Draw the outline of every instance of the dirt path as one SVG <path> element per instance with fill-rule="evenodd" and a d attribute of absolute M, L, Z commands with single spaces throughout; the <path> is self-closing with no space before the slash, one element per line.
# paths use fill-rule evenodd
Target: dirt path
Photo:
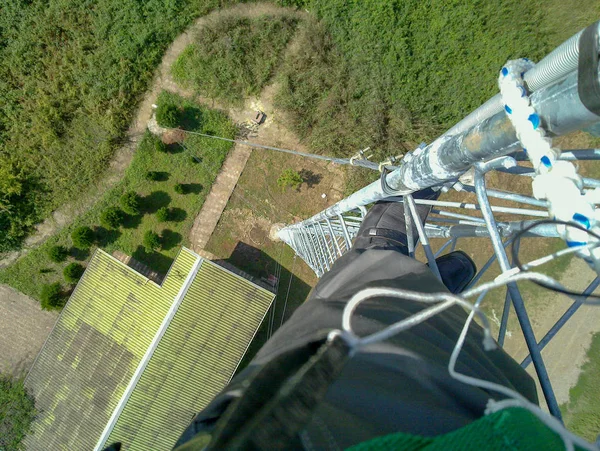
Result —
<path fill-rule="evenodd" d="M 153 83 L 140 102 L 125 137 L 126 144 L 116 150 L 114 156 L 102 177 L 96 185 L 75 202 L 61 206 L 48 219 L 36 226 L 36 230 L 26 239 L 22 250 L 8 253 L 2 256 L 0 260 L 0 268 L 9 265 L 29 250 L 40 245 L 48 238 L 71 223 L 73 219 L 89 210 L 112 188 L 121 180 L 146 129 L 153 112 L 152 107 L 161 91 L 166 90 L 185 96 L 193 96 L 193 92 L 185 90 L 176 85 L 170 74 L 170 68 L 187 45 L 191 43 L 195 32 L 216 18 L 224 15 L 243 14 L 249 17 L 256 17 L 266 14 L 300 14 L 291 9 L 279 7 L 268 3 L 254 3 L 250 4 L 242 4 L 223 10 L 216 11 L 198 19 L 183 33 L 176 38 L 164 54 L 161 64 L 157 69 Z"/>
<path fill-rule="evenodd" d="M 543 350 L 542 353 L 559 405 L 569 401 L 569 389 L 576 385 L 582 365 L 585 364 L 587 351 L 591 343 L 592 335 L 600 330 L 600 310 L 597 306 L 583 305 L 573 316 Z M 529 311 L 530 316 L 538 341 L 542 338 L 573 302 L 564 295 L 547 292 L 544 302 L 543 308 L 537 307 Z M 596 275 L 583 260 L 574 258 L 559 281 L 572 289 L 583 291 Z M 520 362 L 529 353 L 520 331 L 512 330 L 511 336 L 506 338 L 505 349 Z M 530 374 L 534 374 L 533 364 L 527 368 Z M 541 398 L 541 389 L 538 384 L 538 392 Z"/>
<path fill-rule="evenodd" d="M 7 373 L 20 376 L 27 372 L 45 341 L 56 321 L 58 314 L 54 312 L 50 312 L 41 310 L 38 302 L 6 286 L 0 286 L 0 338 L 0 373 Z"/>

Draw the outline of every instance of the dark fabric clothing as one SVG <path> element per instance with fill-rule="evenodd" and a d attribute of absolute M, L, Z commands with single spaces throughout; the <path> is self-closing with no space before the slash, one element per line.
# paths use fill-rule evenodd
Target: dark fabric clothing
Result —
<path fill-rule="evenodd" d="M 460 383 L 450 376 L 447 369 L 448 361 L 467 316 L 462 308 L 456 306 L 407 331 L 401 333 L 384 342 L 371 345 L 357 352 L 342 371 L 341 375 L 330 387 L 324 400 L 315 411 L 310 422 L 290 448 L 319 449 L 341 449 L 383 435 L 401 431 L 412 434 L 430 436 L 446 433 L 462 427 L 482 416 L 490 395 L 483 390 Z M 232 400 L 243 395 L 244 381 L 264 364 L 287 350 L 303 346 L 320 331 L 340 329 L 343 308 L 352 295 L 366 287 L 395 287 L 423 292 L 447 291 L 426 266 L 390 246 L 351 250 L 337 261 L 331 270 L 322 277 L 309 298 L 263 347 L 248 367 L 234 379 L 192 423 L 182 436 L 178 444 L 186 442 L 199 432 L 210 432 L 218 419 Z M 511 387 L 537 404 L 535 384 L 529 375 L 501 349 L 487 352 L 482 348 L 483 330 L 473 322 L 456 367 L 459 372 Z M 375 298 L 362 303 L 353 316 L 352 327 L 359 336 L 368 335 L 423 309 L 423 303 L 391 298 Z M 502 396 L 492 393 L 497 400 Z"/>

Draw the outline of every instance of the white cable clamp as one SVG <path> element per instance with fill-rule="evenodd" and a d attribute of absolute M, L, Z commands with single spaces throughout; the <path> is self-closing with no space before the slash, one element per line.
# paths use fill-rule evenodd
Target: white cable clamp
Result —
<path fill-rule="evenodd" d="M 518 138 L 536 172 L 532 182 L 533 195 L 538 199 L 548 199 L 551 216 L 561 221 L 574 222 L 596 233 L 600 232 L 600 213 L 595 208 L 593 195 L 585 195 L 582 180 L 573 164 L 566 161 L 559 161 L 560 149 L 553 147 L 551 138 L 546 136 L 540 117 L 531 104 L 523 78 L 525 73 L 533 67 L 534 63 L 525 58 L 507 62 L 500 72 L 498 82 L 506 114 L 514 127 Z M 556 226 L 568 246 L 580 246 L 596 240 L 589 234 L 581 230 L 564 226 Z M 583 248 L 576 254 L 585 259 L 596 271 L 600 273 L 600 247 L 592 248 Z"/>

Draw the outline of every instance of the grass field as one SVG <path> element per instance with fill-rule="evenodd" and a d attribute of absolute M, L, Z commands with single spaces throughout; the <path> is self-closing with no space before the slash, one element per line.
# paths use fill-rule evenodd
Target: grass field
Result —
<path fill-rule="evenodd" d="M 577 385 L 570 390 L 570 400 L 568 404 L 561 406 L 565 422 L 572 431 L 590 441 L 593 442 L 597 439 L 600 429 L 600 413 L 598 405 L 598 395 L 600 388 L 600 332 L 593 336 L 592 342 L 587 354 L 588 360 L 583 367 Z"/>
<path fill-rule="evenodd" d="M 186 136 L 182 146 L 174 144 L 167 147 L 167 152 L 160 152 L 155 149 L 156 139 L 148 133 L 140 144 L 133 161 L 123 180 L 86 214 L 76 219 L 72 225 L 50 239 L 43 245 L 31 251 L 12 265 L 0 272 L 0 280 L 37 299 L 42 286 L 57 281 L 63 282 L 62 269 L 69 261 L 87 261 L 92 251 L 83 251 L 73 247 L 70 235 L 75 228 L 84 225 L 92 227 L 96 233 L 96 244 L 109 252 L 119 250 L 130 255 L 160 273 L 165 274 L 178 250 L 179 246 L 186 243 L 189 231 L 231 146 L 229 143 L 191 135 Z M 163 93 L 158 102 L 174 103 L 186 110 L 186 116 L 183 120 L 187 129 L 214 133 L 221 136 L 234 137 L 235 128 L 223 113 L 205 108 L 168 93 Z M 115 230 L 109 230 L 99 225 L 100 214 L 107 208 L 113 206 L 119 207 L 119 199 L 125 191 L 135 191 L 141 197 L 141 214 L 126 216 L 121 227 Z M 55 245 L 61 245 L 70 249 L 70 257 L 66 263 L 52 263 L 47 255 L 48 248 Z M 161 238 L 161 250 L 154 252 L 147 252 L 142 244 L 144 234 L 150 230 L 159 234 Z M 157 219 L 156 212 L 162 207 L 170 208 L 170 219 L 163 223 Z M 148 171 L 160 172 L 160 181 L 150 181 L 145 178 Z M 177 194 L 173 188 L 178 184 L 184 184 L 188 190 L 188 194 Z M 192 156 L 198 157 L 202 162 L 193 161 Z"/>

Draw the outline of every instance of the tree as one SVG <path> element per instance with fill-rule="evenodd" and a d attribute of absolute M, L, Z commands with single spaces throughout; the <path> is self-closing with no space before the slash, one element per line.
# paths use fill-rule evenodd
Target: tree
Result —
<path fill-rule="evenodd" d="M 157 108 L 156 113 L 156 119 L 158 124 L 162 127 L 170 128 L 174 128 L 178 126 L 180 118 L 180 114 L 179 110 L 176 105 L 167 103 L 160 103 Z"/>
<path fill-rule="evenodd" d="M 156 217 L 160 222 L 164 222 L 168 221 L 170 215 L 169 213 L 169 209 L 166 207 L 162 207 L 156 211 Z"/>
<path fill-rule="evenodd" d="M 286 187 L 290 186 L 295 189 L 299 189 L 300 186 L 304 181 L 300 174 L 292 169 L 288 168 L 289 169 L 285 169 L 277 180 L 277 183 L 284 191 Z"/>
<path fill-rule="evenodd" d="M 63 274 L 65 279 L 68 283 L 74 284 L 78 282 L 78 281 L 84 273 L 85 269 L 81 264 L 72 262 L 64 268 Z"/>
<path fill-rule="evenodd" d="M 187 192 L 186 186 L 183 184 L 176 184 L 174 187 L 174 191 L 179 194 L 186 194 Z"/>
<path fill-rule="evenodd" d="M 71 235 L 72 240 L 75 247 L 82 249 L 87 249 L 93 244 L 95 237 L 94 233 L 91 228 L 85 226 L 81 226 L 74 230 Z"/>
<path fill-rule="evenodd" d="M 132 215 L 137 215 L 140 211 L 140 200 L 138 194 L 134 191 L 129 191 L 121 196 L 120 201 L 122 207 L 125 212 Z"/>
<path fill-rule="evenodd" d="M 167 146 L 160 138 L 156 140 L 154 145 L 156 151 L 162 153 L 166 153 L 167 151 Z"/>
<path fill-rule="evenodd" d="M 143 245 L 147 252 L 151 252 L 156 250 L 160 248 L 160 240 L 159 235 L 152 231 L 148 231 L 144 233 L 143 241 Z"/>
<path fill-rule="evenodd" d="M 48 256 L 50 260 L 57 263 L 61 262 L 65 260 L 68 254 L 68 253 L 67 249 L 63 246 L 56 245 L 50 247 L 47 252 Z"/>
<path fill-rule="evenodd" d="M 115 229 L 119 227 L 123 219 L 123 212 L 119 208 L 115 207 L 110 207 L 103 211 L 100 217 L 100 221 L 101 225 L 108 229 Z"/>
<path fill-rule="evenodd" d="M 0 375 L 0 432 L 0 449 L 5 450 L 20 450 L 24 449 L 22 443 L 29 430 L 36 413 L 34 399 L 27 391 L 22 380 L 12 378 L 7 375 Z"/>
<path fill-rule="evenodd" d="M 47 284 L 42 287 L 40 298 L 41 300 L 41 305 L 42 309 L 47 310 L 59 309 L 64 305 L 64 301 L 61 284 L 58 282 L 56 282 L 51 284 Z"/>

